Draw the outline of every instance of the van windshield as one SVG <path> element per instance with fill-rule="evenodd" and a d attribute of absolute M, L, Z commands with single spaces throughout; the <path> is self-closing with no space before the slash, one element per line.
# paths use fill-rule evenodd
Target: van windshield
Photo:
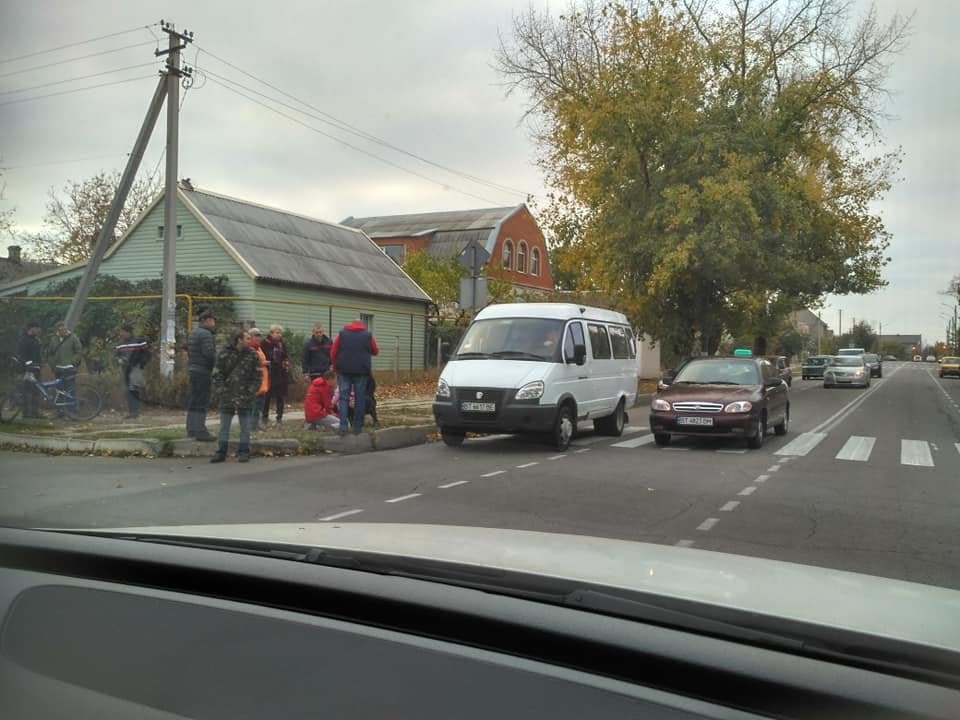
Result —
<path fill-rule="evenodd" d="M 561 362 L 560 348 L 564 321 L 553 319 L 530 318 L 498 318 L 476 321 L 469 327 L 452 359 L 457 360 L 507 359 L 556 362 Z"/>

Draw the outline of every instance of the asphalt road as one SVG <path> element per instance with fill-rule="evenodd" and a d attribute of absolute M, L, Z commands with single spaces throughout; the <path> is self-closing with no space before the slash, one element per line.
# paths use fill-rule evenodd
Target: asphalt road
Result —
<path fill-rule="evenodd" d="M 647 408 L 633 409 L 628 435 L 617 439 L 582 433 L 567 453 L 557 453 L 534 440 L 505 436 L 470 440 L 456 450 L 437 444 L 363 455 L 255 460 L 248 464 L 209 465 L 205 461 L 54 457 L 23 453 L 0 453 L 0 524 L 39 527 L 94 527 L 251 522 L 405 522 L 485 526 L 584 534 L 688 546 L 850 570 L 960 589 L 960 380 L 936 378 L 937 366 L 925 363 L 886 363 L 883 379 L 875 379 L 869 389 L 823 389 L 818 382 L 797 380 L 791 392 L 792 423 L 786 437 L 770 436 L 762 449 L 749 451 L 737 442 L 676 440 L 670 448 L 657 448 L 646 430 Z"/>

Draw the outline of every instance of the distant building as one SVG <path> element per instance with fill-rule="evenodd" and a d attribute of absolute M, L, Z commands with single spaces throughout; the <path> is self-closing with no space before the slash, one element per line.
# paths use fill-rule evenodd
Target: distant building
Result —
<path fill-rule="evenodd" d="M 492 255 L 485 274 L 492 276 L 500 273 L 519 290 L 538 291 L 551 291 L 554 287 L 544 236 L 525 204 L 514 206 L 470 210 L 356 218 L 348 217 L 341 224 L 362 230 L 398 264 L 402 264 L 408 254 L 424 250 L 438 258 L 457 256 L 471 240 L 478 242 Z"/>
<path fill-rule="evenodd" d="M 265 330 L 275 322 L 290 331 L 309 333 L 314 323 L 323 323 L 331 337 L 353 319 L 362 319 L 375 335 L 382 353 L 374 359 L 374 369 L 416 370 L 425 367 L 427 307 L 431 299 L 360 230 L 248 202 L 181 184 L 177 192 L 176 272 L 186 275 L 226 276 L 235 298 L 234 308 L 244 326 L 258 325 Z M 165 200 L 162 192 L 107 252 L 98 272 L 132 282 L 161 277 Z M 42 295 L 50 284 L 81 275 L 86 264 L 81 263 L 0 284 L 0 296 L 17 294 Z M 291 351 L 298 358 L 299 348 Z"/>
<path fill-rule="evenodd" d="M 7 248 L 8 257 L 0 259 L 0 285 L 6 284 L 27 276 L 42 272 L 57 267 L 56 263 L 46 263 L 23 259 L 21 246 L 12 245 Z"/>
<path fill-rule="evenodd" d="M 896 342 L 902 345 L 905 355 L 910 356 L 921 353 L 922 349 L 922 336 L 919 334 L 889 334 L 879 336 L 879 342 L 882 348 L 884 343 L 891 342 Z"/>
<path fill-rule="evenodd" d="M 802 333 L 811 337 L 815 343 L 825 338 L 833 337 L 833 333 L 825 322 L 822 321 L 818 314 L 808 309 L 804 308 L 793 312 L 790 316 L 791 321 L 796 328 Z"/>

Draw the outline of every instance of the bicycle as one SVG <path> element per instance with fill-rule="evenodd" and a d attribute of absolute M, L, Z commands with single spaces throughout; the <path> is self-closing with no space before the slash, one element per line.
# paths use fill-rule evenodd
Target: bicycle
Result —
<path fill-rule="evenodd" d="M 67 378 L 62 376 L 50 381 L 40 381 L 30 367 L 31 363 L 27 363 L 23 377 L 10 392 L 0 396 L 0 422 L 11 422 L 19 416 L 24 408 L 27 388 L 37 395 L 38 401 L 72 419 L 83 421 L 91 420 L 99 414 L 102 408 L 102 398 L 99 392 L 93 387 L 84 383 L 66 382 Z M 73 384 L 72 390 L 66 388 Z"/>

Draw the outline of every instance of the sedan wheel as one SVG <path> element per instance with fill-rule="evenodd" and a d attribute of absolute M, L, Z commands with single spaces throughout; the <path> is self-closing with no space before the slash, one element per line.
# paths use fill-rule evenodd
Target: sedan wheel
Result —
<path fill-rule="evenodd" d="M 784 435 L 788 432 L 790 412 L 789 404 L 785 409 L 784 419 L 778 424 L 774 426 L 774 430 L 776 435 L 780 436 Z"/>
<path fill-rule="evenodd" d="M 760 449 L 764 444 L 766 433 L 766 415 L 764 411 L 759 420 L 756 433 L 754 436 L 747 439 L 747 447 L 751 449 Z"/>

